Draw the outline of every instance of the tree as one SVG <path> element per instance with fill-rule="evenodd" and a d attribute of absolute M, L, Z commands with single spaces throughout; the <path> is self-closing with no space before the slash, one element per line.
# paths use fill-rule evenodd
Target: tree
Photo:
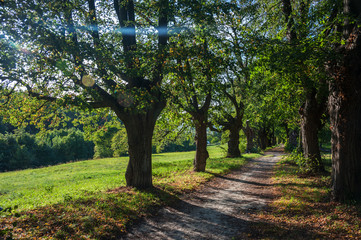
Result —
<path fill-rule="evenodd" d="M 254 14 L 257 8 L 257 4 L 246 2 L 248 1 L 241 1 L 239 2 L 232 2 L 223 6 L 219 11 L 217 21 L 218 29 L 220 33 L 217 39 L 220 50 L 218 52 L 223 59 L 222 63 L 224 71 L 219 78 L 221 86 L 215 97 L 215 108 L 217 111 L 213 118 L 217 125 L 221 126 L 221 131 L 229 131 L 229 136 L 227 157 L 239 157 L 241 154 L 239 147 L 239 133 L 243 126 L 244 102 L 247 97 L 247 92 L 251 86 L 251 80 L 250 76 L 251 68 L 256 53 L 252 49 L 252 42 L 251 25 Z"/>
<path fill-rule="evenodd" d="M 305 98 L 303 103 L 299 110 L 299 112 L 301 119 L 300 125 L 301 130 L 302 146 L 304 157 L 309 160 L 309 170 L 316 172 L 321 172 L 325 170 L 322 161 L 319 147 L 318 134 L 322 127 L 322 123 L 321 119 L 326 109 L 327 93 L 327 87 L 325 79 L 311 79 L 315 77 L 306 72 L 307 67 L 304 62 L 300 62 L 301 67 L 300 76 L 304 80 L 301 80 Z M 309 34 L 310 30 L 304 27 L 300 27 L 296 26 L 306 22 L 311 5 L 311 1 L 300 1 L 298 9 L 294 10 L 291 4 L 290 0 L 282 0 L 282 9 L 284 16 L 286 27 L 287 28 L 286 35 L 289 42 L 292 45 L 298 44 L 306 39 Z"/>
<path fill-rule="evenodd" d="M 255 135 L 254 131 L 249 125 L 249 120 L 246 121 L 246 126 L 242 128 L 243 131 L 246 137 L 247 143 L 246 148 L 246 152 L 249 153 L 253 151 L 254 147 L 254 143 Z"/>
<path fill-rule="evenodd" d="M 129 149 L 129 162 L 126 172 L 126 185 L 141 188 L 152 187 L 151 155 L 152 151 L 152 135 L 157 118 L 167 103 L 161 87 L 164 65 L 166 61 L 168 38 L 168 25 L 172 9 L 167 0 L 135 2 L 131 0 L 97 1 L 93 0 L 55 1 L 9 1 L 2 4 L 0 11 L 2 18 L 1 35 L 1 48 L 7 53 L 0 56 L 2 87 L 12 90 L 26 90 L 30 96 L 62 105 L 75 105 L 87 108 L 110 108 L 124 124 L 127 130 Z M 150 34 L 143 34 L 146 30 Z"/>
<path fill-rule="evenodd" d="M 240 136 L 239 133 L 242 128 L 242 123 L 244 111 L 244 106 L 241 100 L 237 100 L 237 96 L 234 91 L 232 95 L 225 90 L 213 101 L 216 102 L 212 110 L 216 112 L 211 114 L 212 118 L 216 125 L 220 126 L 222 128 L 220 130 L 211 124 L 211 129 L 215 131 L 222 132 L 229 131 L 229 136 L 227 153 L 227 157 L 234 158 L 241 156 L 241 152 L 239 148 L 239 140 Z"/>
<path fill-rule="evenodd" d="M 212 51 L 213 47 L 210 38 L 210 29 L 206 29 L 200 24 L 191 32 L 187 30 L 182 32 L 177 42 L 172 43 L 172 56 L 175 63 L 173 72 L 169 77 L 171 85 L 172 98 L 174 102 L 190 115 L 195 129 L 196 155 L 194 161 L 194 171 L 205 171 L 206 165 L 206 161 L 209 156 L 207 149 L 208 110 L 210 109 L 212 95 L 217 88 L 215 79 L 220 70 L 218 66 L 219 60 Z"/>
<path fill-rule="evenodd" d="M 360 73 L 361 65 L 361 5 L 360 1 L 354 0 L 346 0 L 344 1 L 331 1 L 332 5 L 332 10 L 330 14 L 331 25 L 327 30 L 336 35 L 341 35 L 341 39 L 334 45 L 334 52 L 339 58 L 329 60 L 328 66 L 331 76 L 329 83 L 330 92 L 329 97 L 329 111 L 331 123 L 332 139 L 332 192 L 334 200 L 345 201 L 361 198 L 361 178 L 360 174 L 361 168 L 361 160 L 360 162 L 361 150 L 359 147 L 361 143 L 361 95 L 359 94 L 361 90 L 361 77 Z M 337 17 L 341 20 L 337 22 Z"/>

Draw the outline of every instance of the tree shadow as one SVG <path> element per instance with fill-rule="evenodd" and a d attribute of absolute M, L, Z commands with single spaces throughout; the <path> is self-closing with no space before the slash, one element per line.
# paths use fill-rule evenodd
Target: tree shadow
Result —
<path fill-rule="evenodd" d="M 245 228 L 249 221 L 234 216 L 230 213 L 221 212 L 207 205 L 208 204 L 203 205 L 200 198 L 200 206 L 180 199 L 168 207 L 160 209 L 159 211 L 150 218 L 146 218 L 139 221 L 128 229 L 129 234 L 122 237 L 121 239 L 193 239 L 197 238 L 202 239 L 229 239 L 239 233 L 239 228 Z M 163 195 L 167 195 L 167 193 L 157 189 L 158 192 Z"/>
<path fill-rule="evenodd" d="M 186 239 L 272 239 L 308 239 L 323 238 L 318 234 L 314 230 L 291 225 L 256 221 L 250 219 L 246 212 L 236 214 L 225 211 L 220 211 L 208 205 L 204 199 L 195 199 L 201 203 L 194 204 L 177 198 L 171 205 L 165 208 L 160 208 L 149 217 L 147 218 L 138 219 L 134 224 L 127 229 L 128 234 L 120 236 L 120 239 L 173 239 L 177 240 Z M 147 191 L 163 195 L 169 194 L 160 189 L 153 189 Z M 257 209 L 249 209 L 253 212 Z"/>

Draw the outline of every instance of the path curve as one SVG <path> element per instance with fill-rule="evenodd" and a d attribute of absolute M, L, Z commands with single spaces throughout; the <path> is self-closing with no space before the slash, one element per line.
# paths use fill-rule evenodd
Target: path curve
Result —
<path fill-rule="evenodd" d="M 271 183 L 270 177 L 275 164 L 280 158 L 283 153 L 279 150 L 270 152 L 266 152 L 264 157 L 258 158 L 253 160 L 240 170 L 234 171 L 228 175 L 217 177 L 208 183 L 198 191 L 184 196 L 176 206 L 162 208 L 157 214 L 152 217 L 143 220 L 131 228 L 128 234 L 121 239 L 149 239 L 153 240 L 168 239 L 176 240 L 191 239 L 218 239 L 230 239 L 243 233 L 252 220 L 248 213 L 266 206 L 272 200 Z"/>

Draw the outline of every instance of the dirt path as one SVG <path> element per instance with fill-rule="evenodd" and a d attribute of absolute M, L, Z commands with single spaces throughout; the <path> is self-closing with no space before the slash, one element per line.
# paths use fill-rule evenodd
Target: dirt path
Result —
<path fill-rule="evenodd" d="M 264 207 L 271 201 L 272 197 L 270 190 L 270 178 L 274 164 L 279 160 L 283 152 L 277 151 L 265 153 L 265 157 L 253 160 L 245 167 L 240 170 L 231 173 L 225 176 L 217 177 L 208 183 L 198 191 L 188 195 L 184 196 L 176 206 L 163 208 L 153 217 L 144 220 L 130 229 L 129 234 L 121 239 L 150 239 L 154 240 L 163 239 L 218 239 L 231 239 L 241 234 L 252 221 L 248 214 L 250 212 Z"/>

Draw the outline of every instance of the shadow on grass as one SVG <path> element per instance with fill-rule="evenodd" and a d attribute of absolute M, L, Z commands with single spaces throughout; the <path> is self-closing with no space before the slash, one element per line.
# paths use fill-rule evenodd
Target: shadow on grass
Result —
<path fill-rule="evenodd" d="M 120 188 L 90 196 L 77 199 L 70 199 L 60 204 L 20 212 L 0 219 L 0 239 L 37 239 L 47 238 L 64 239 L 81 239 L 85 237 L 92 239 L 117 239 L 126 232 L 129 226 L 140 218 L 152 214 L 165 204 L 173 204 L 178 201 L 178 197 L 165 191 L 156 188 L 144 190 L 139 190 L 126 187 L 120 187 Z"/>

